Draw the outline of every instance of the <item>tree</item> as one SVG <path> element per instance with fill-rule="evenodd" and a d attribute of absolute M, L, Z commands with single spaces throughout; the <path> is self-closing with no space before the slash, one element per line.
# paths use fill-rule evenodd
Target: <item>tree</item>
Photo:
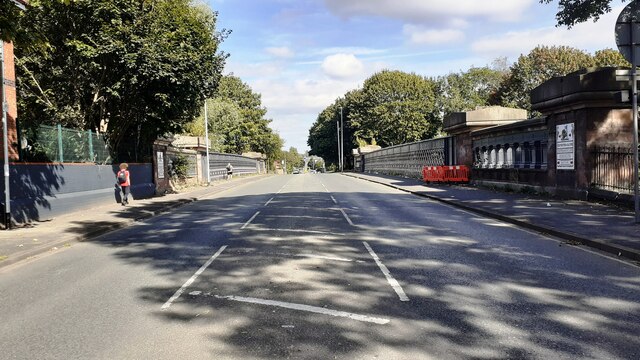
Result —
<path fill-rule="evenodd" d="M 368 139 L 374 139 L 383 147 L 432 138 L 438 131 L 441 126 L 441 120 L 436 101 L 437 82 L 433 80 L 418 75 L 395 71 L 384 70 L 373 75 L 364 82 L 362 91 L 355 94 L 354 103 L 350 108 L 347 116 L 354 130 L 354 137 Z"/>
<path fill-rule="evenodd" d="M 162 135 L 178 132 L 199 113 L 205 98 L 213 95 L 227 56 L 218 52 L 218 46 L 227 34 L 216 32 L 216 14 L 205 8 L 192 6 L 190 0 L 163 0 L 141 1 L 109 0 L 76 0 L 67 5 L 55 0 L 40 0 L 39 6 L 31 8 L 21 16 L 19 25 L 23 31 L 40 34 L 47 40 L 45 46 L 36 48 L 18 45 L 16 52 L 20 94 L 21 127 L 35 127 L 42 123 L 105 131 L 116 158 L 135 159 L 141 154 L 149 155 L 152 141 Z"/>
<path fill-rule="evenodd" d="M 595 52 L 594 57 L 594 66 L 603 67 L 611 66 L 618 67 L 629 67 L 630 69 L 631 65 L 624 57 L 619 51 L 611 49 L 603 49 Z"/>
<path fill-rule="evenodd" d="M 556 15 L 557 25 L 565 25 L 570 28 L 578 23 L 584 22 L 592 18 L 597 21 L 601 15 L 603 15 L 611 11 L 611 4 L 612 0 L 590 0 L 586 1 L 566 0 L 558 0 L 558 6 L 559 10 Z M 540 0 L 540 3 L 547 4 L 553 2 L 553 0 Z"/>
<path fill-rule="evenodd" d="M 520 108 L 530 110 L 530 92 L 536 87 L 555 76 L 563 76 L 574 71 L 594 65 L 594 58 L 589 54 L 577 49 L 565 46 L 539 46 L 531 50 L 529 54 L 520 56 L 517 61 L 511 67 L 509 76 L 504 79 L 497 93 L 495 102 L 503 106 Z"/>
<path fill-rule="evenodd" d="M 240 154 L 249 151 L 255 151 L 265 154 L 270 162 L 278 159 L 283 142 L 279 135 L 270 128 L 271 120 L 265 119 L 266 111 L 261 102 L 261 95 L 253 91 L 250 86 L 237 77 L 230 75 L 221 77 L 216 96 L 212 99 L 207 100 L 209 125 L 209 133 L 213 149 L 217 151 Z M 201 114 L 185 127 L 186 133 L 196 136 L 204 136 L 204 114 Z"/>
<path fill-rule="evenodd" d="M 476 107 L 489 105 L 491 99 L 495 97 L 500 85 L 504 78 L 508 75 L 508 71 L 494 69 L 487 67 L 473 67 L 465 72 L 453 73 L 439 79 L 440 92 L 440 109 L 444 115 L 456 112 L 474 110 Z"/>

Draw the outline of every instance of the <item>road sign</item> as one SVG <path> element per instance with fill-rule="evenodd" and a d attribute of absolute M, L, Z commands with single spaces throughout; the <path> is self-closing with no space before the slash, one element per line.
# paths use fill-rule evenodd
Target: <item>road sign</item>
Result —
<path fill-rule="evenodd" d="M 615 31 L 616 43 L 620 52 L 632 65 L 631 79 L 632 87 L 632 104 L 633 128 L 633 136 L 634 140 L 632 149 L 634 158 L 633 172 L 634 192 L 635 223 L 640 223 L 640 189 L 638 172 L 639 174 L 638 135 L 638 106 L 637 67 L 640 61 L 640 50 L 638 45 L 640 41 L 640 1 L 633 1 L 625 7 L 619 15 L 616 25 Z"/>
<path fill-rule="evenodd" d="M 633 1 L 623 9 L 617 20 L 615 30 L 615 39 L 619 50 L 626 60 L 635 65 L 640 65 L 640 48 L 638 45 L 640 41 L 640 3 L 637 1 Z"/>

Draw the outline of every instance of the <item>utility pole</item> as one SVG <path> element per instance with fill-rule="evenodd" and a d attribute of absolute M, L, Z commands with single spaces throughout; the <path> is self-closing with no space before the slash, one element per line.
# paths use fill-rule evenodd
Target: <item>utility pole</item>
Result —
<path fill-rule="evenodd" d="M 207 182 L 208 186 L 211 183 L 210 168 L 209 142 L 208 123 L 208 118 L 207 99 L 205 99 L 204 108 L 204 122 L 205 130 L 206 162 L 206 166 Z"/>
<path fill-rule="evenodd" d="M 340 160 L 340 171 L 343 172 L 344 170 L 344 130 L 343 113 L 343 109 L 344 108 L 340 107 L 340 121 L 341 125 L 340 138 L 341 149 Z"/>
<path fill-rule="evenodd" d="M 339 121 L 336 121 L 337 135 L 337 145 L 338 147 L 337 149 L 338 165 L 339 170 L 342 166 L 342 162 L 340 154 L 341 154 L 340 135 L 340 126 Z"/>
<path fill-rule="evenodd" d="M 4 41 L 0 41 L 0 59 L 1 63 L 0 68 L 1 75 L 0 78 L 2 82 L 1 84 L 2 100 L 2 121 L 3 153 L 4 192 L 4 200 L 5 204 L 3 217 L 6 230 L 11 229 L 11 215 L 10 192 L 10 184 L 9 182 L 10 178 L 8 152 L 8 121 L 7 119 L 8 105 L 6 97 L 6 93 L 4 84 L 5 76 L 5 62 Z"/>

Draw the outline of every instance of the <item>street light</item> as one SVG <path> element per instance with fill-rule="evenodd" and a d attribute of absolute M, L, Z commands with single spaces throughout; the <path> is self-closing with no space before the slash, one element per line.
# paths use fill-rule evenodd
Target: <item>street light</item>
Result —
<path fill-rule="evenodd" d="M 208 123 L 208 118 L 207 99 L 205 99 L 204 108 L 204 115 L 205 135 L 206 157 L 206 166 L 207 180 L 207 184 L 211 184 L 210 167 L 210 163 L 209 144 Z"/>
<path fill-rule="evenodd" d="M 343 113 L 343 109 L 344 108 L 340 107 L 340 121 L 341 125 L 340 138 L 340 147 L 341 151 L 340 156 L 340 171 L 343 172 L 344 170 L 344 130 Z"/>

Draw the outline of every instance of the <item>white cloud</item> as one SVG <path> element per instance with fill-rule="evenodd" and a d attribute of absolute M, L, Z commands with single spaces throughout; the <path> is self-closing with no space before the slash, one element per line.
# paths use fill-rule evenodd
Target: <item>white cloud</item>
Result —
<path fill-rule="evenodd" d="M 353 78 L 361 76 L 364 70 L 364 65 L 354 54 L 338 54 L 327 56 L 322 63 L 321 67 L 325 74 L 331 78 L 336 79 L 344 79 Z"/>
<path fill-rule="evenodd" d="M 404 35 L 408 37 L 411 44 L 443 44 L 459 42 L 465 38 L 464 32 L 460 30 L 450 29 L 437 30 L 433 29 L 428 29 L 421 26 L 411 25 L 405 25 L 403 28 Z"/>
<path fill-rule="evenodd" d="M 481 17 L 496 21 L 517 21 L 525 10 L 538 0 L 485 0 L 481 1 L 475 0 L 458 0 L 454 1 L 448 0 L 406 0 L 399 2 L 395 0 L 325 0 L 328 9 L 337 15 L 342 17 L 365 16 L 378 16 L 398 19 L 415 23 L 436 22 L 440 23 L 449 21 L 453 18 Z"/>
<path fill-rule="evenodd" d="M 293 51 L 289 48 L 287 47 L 269 47 L 264 50 L 270 55 L 279 58 L 291 58 L 295 55 Z"/>
<path fill-rule="evenodd" d="M 525 54 L 538 45 L 555 46 L 569 46 L 592 52 L 605 48 L 616 48 L 614 34 L 615 23 L 621 8 L 617 8 L 600 18 L 598 22 L 594 23 L 590 21 L 579 24 L 570 29 L 562 27 L 549 27 L 520 31 L 516 31 L 480 39 L 472 43 L 471 48 L 474 53 L 481 54 L 495 58 L 501 56 L 506 56 L 510 58 L 515 58 L 521 54 Z"/>

